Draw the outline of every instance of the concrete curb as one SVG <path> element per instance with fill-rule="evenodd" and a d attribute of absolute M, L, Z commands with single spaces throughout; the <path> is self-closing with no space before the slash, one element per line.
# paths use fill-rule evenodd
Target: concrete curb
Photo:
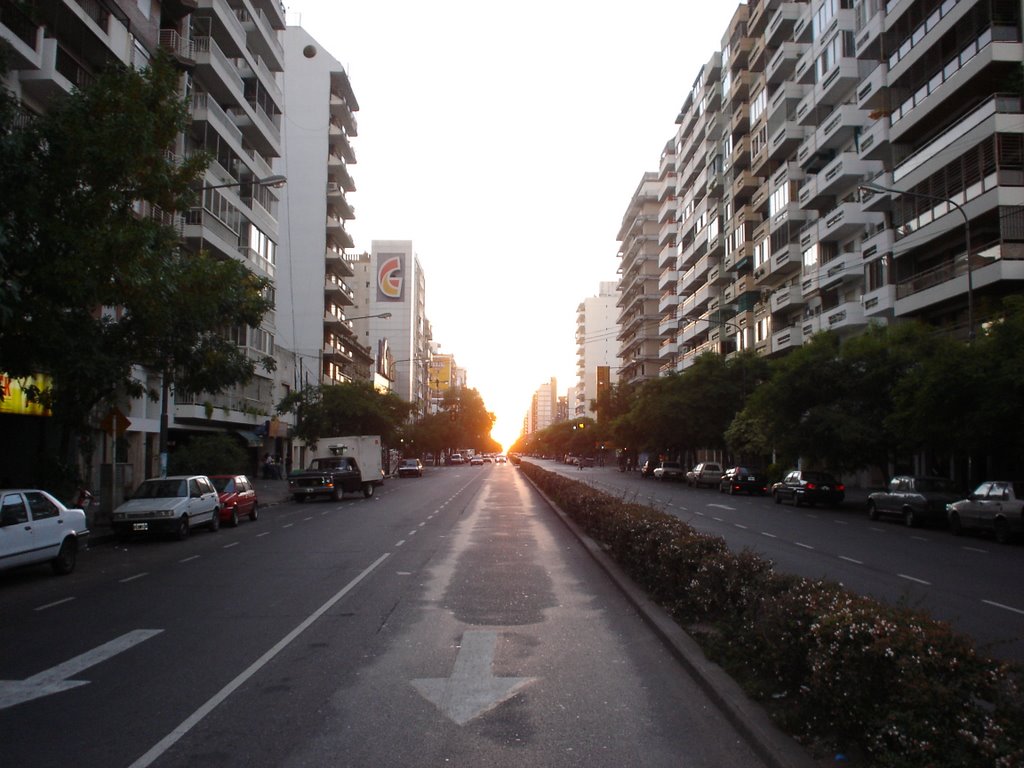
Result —
<path fill-rule="evenodd" d="M 597 543 L 583 532 L 568 515 L 529 478 L 523 475 L 573 534 L 585 547 L 596 563 L 604 570 L 639 613 L 758 755 L 774 768 L 818 768 L 819 764 L 798 743 L 778 729 L 763 708 L 751 700 L 742 689 L 722 668 L 708 660 L 699 646 L 670 616 L 647 596 L 600 547 Z"/>

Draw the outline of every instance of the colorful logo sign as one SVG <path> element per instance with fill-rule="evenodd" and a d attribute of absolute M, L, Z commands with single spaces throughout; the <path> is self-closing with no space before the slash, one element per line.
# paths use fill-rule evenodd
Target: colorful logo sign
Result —
<path fill-rule="evenodd" d="M 404 254 L 390 254 L 382 253 L 378 255 L 377 280 L 377 297 L 379 301 L 404 301 Z"/>
<path fill-rule="evenodd" d="M 39 390 L 43 391 L 53 388 L 48 376 L 38 375 L 20 378 L 13 378 L 4 373 L 0 372 L 0 413 L 23 415 L 50 416 L 50 411 L 35 401 L 30 401 L 28 391 L 31 386 Z"/>

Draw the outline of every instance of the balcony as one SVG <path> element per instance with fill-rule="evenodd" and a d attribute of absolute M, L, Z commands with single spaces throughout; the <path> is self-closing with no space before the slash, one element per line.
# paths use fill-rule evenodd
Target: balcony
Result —
<path fill-rule="evenodd" d="M 744 204 L 749 201 L 752 196 L 760 186 L 763 181 L 761 177 L 756 176 L 749 171 L 745 170 L 736 176 L 731 188 L 731 194 L 734 200 L 735 205 L 739 206 Z"/>
<path fill-rule="evenodd" d="M 770 60 L 765 71 L 766 81 L 773 85 L 792 80 L 797 63 L 806 53 L 809 47 L 807 44 L 787 41 L 780 46 Z"/>
<path fill-rule="evenodd" d="M 790 311 L 794 308 L 802 307 L 805 303 L 800 285 L 793 284 L 776 289 L 772 294 L 770 300 L 770 314 L 775 315 L 781 313 L 786 313 Z"/>
<path fill-rule="evenodd" d="M 875 60 L 881 58 L 881 40 L 885 25 L 885 14 L 880 10 L 871 16 L 856 34 L 855 45 L 856 54 L 859 59 Z"/>
<path fill-rule="evenodd" d="M 358 136 L 358 125 L 354 114 L 348 102 L 343 98 L 332 92 L 329 101 L 329 111 L 332 118 L 336 118 L 349 137 L 354 137 Z"/>
<path fill-rule="evenodd" d="M 730 276 L 724 266 L 720 264 L 714 266 L 708 271 L 706 285 L 718 288 L 727 285 L 730 281 Z"/>
<path fill-rule="evenodd" d="M 799 271 L 801 267 L 800 253 L 799 248 L 794 242 L 778 249 L 772 254 L 771 261 L 771 271 L 773 275 L 780 276 L 792 274 Z"/>
<path fill-rule="evenodd" d="M 825 290 L 833 288 L 846 283 L 858 283 L 862 281 L 864 276 L 863 259 L 860 251 L 843 253 L 819 267 L 819 277 L 821 289 Z"/>
<path fill-rule="evenodd" d="M 17 5 L 9 1 L 4 2 L 0 14 L 0 40 L 7 42 L 8 58 L 7 64 L 12 70 L 27 69 L 38 69 L 41 65 L 40 53 L 43 39 L 43 26 L 35 21 Z"/>
<path fill-rule="evenodd" d="M 803 344 L 803 336 L 802 327 L 797 325 L 793 325 L 778 330 L 773 333 L 771 339 L 771 353 L 784 351 L 799 347 Z"/>
<path fill-rule="evenodd" d="M 896 287 L 892 285 L 887 285 L 878 289 L 864 293 L 861 299 L 865 319 L 878 318 L 892 319 L 895 315 L 896 299 Z"/>
<path fill-rule="evenodd" d="M 817 235 L 819 241 L 839 241 L 849 238 L 862 231 L 869 226 L 876 226 L 882 223 L 883 215 L 879 213 L 874 213 L 863 210 L 859 202 L 844 202 L 825 214 L 818 220 Z"/>
<path fill-rule="evenodd" d="M 235 11 L 240 23 L 246 34 L 247 43 L 251 51 L 261 58 L 269 62 L 272 70 L 280 72 L 284 70 L 284 50 L 271 21 L 261 9 L 257 8 L 254 15 L 244 8 L 239 8 Z"/>
<path fill-rule="evenodd" d="M 809 85 L 801 85 L 791 81 L 786 81 L 771 94 L 768 104 L 767 111 L 769 130 L 770 134 L 775 132 L 783 122 L 795 120 L 796 110 L 798 105 L 811 89 Z"/>
<path fill-rule="evenodd" d="M 892 253 L 895 240 L 895 232 L 890 228 L 884 228 L 862 242 L 861 247 L 862 259 L 866 262 L 885 254 Z"/>
<path fill-rule="evenodd" d="M 787 121 L 780 126 L 770 137 L 768 150 L 770 159 L 779 162 L 783 162 L 792 156 L 793 152 L 801 145 L 807 134 L 807 129 L 793 121 Z"/>
<path fill-rule="evenodd" d="M 658 309 L 659 313 L 671 312 L 673 316 L 680 301 L 675 289 L 675 283 L 671 283 L 661 295 L 659 299 Z"/>
<path fill-rule="evenodd" d="M 729 129 L 731 134 L 736 135 L 744 134 L 739 141 L 747 141 L 747 150 L 749 154 L 749 136 L 746 136 L 750 125 L 750 110 L 749 103 L 743 101 L 731 115 L 729 123 Z M 733 158 L 736 153 L 734 149 Z"/>
<path fill-rule="evenodd" d="M 92 75 L 65 51 L 55 38 L 44 37 L 41 41 L 39 51 L 38 68 L 19 72 L 22 89 L 33 97 L 45 103 L 62 98 L 70 94 L 77 87 L 84 87 L 92 82 Z"/>
<path fill-rule="evenodd" d="M 882 171 L 882 161 L 863 161 L 856 152 L 843 152 L 837 156 L 808 183 L 801 188 L 799 195 L 800 205 L 806 208 L 819 209 L 821 205 L 843 193 L 863 179 L 871 177 Z"/>
<path fill-rule="evenodd" d="M 822 330 L 830 330 L 840 332 L 844 331 L 861 330 L 866 324 L 863 306 L 859 298 L 858 300 L 843 303 L 831 310 L 822 312 Z"/>
<path fill-rule="evenodd" d="M 211 37 L 195 37 L 192 42 L 194 47 L 196 67 L 195 72 L 197 77 L 202 83 L 204 90 L 212 95 L 217 102 L 227 104 L 234 104 L 244 101 L 244 82 L 234 63 Z"/>
<path fill-rule="evenodd" d="M 877 119 L 870 124 L 861 135 L 859 141 L 859 149 L 861 160 L 887 160 L 891 155 L 891 145 L 889 139 L 889 121 L 885 119 Z"/>
<path fill-rule="evenodd" d="M 791 35 L 795 25 L 806 10 L 806 4 L 795 2 L 782 2 L 769 20 L 764 33 L 766 44 L 776 47 L 791 39 Z"/>
<path fill-rule="evenodd" d="M 673 267 L 665 270 L 659 275 L 658 286 L 658 290 L 662 292 L 670 291 L 675 294 L 678 283 L 678 273 Z"/>
<path fill-rule="evenodd" d="M 857 89 L 857 105 L 859 109 L 875 112 L 887 111 L 889 105 L 888 76 L 888 66 L 884 63 L 880 63 L 862 79 Z"/>
<path fill-rule="evenodd" d="M 815 87 L 815 97 L 818 104 L 832 105 L 841 103 L 852 88 L 856 87 L 860 81 L 859 62 L 855 57 L 843 57 L 838 60 L 837 64 Z"/>
<path fill-rule="evenodd" d="M 354 291 L 342 280 L 332 274 L 328 274 L 325 278 L 324 292 L 329 302 L 333 302 L 336 306 L 350 306 L 354 304 Z"/>
<path fill-rule="evenodd" d="M 325 270 L 327 274 L 333 274 L 342 278 L 347 277 L 354 277 L 354 270 L 342 251 L 327 249 L 325 253 Z"/>

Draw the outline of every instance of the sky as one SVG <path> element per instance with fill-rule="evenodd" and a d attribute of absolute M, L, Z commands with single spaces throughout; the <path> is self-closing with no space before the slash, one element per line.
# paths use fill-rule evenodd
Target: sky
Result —
<path fill-rule="evenodd" d="M 411 240 L 426 276 L 426 313 L 442 352 L 452 354 L 497 419 L 493 436 L 507 447 L 519 433 L 533 392 L 556 376 L 560 395 L 576 383 L 576 309 L 583 299 L 597 294 L 600 281 L 617 280 L 617 235 L 627 206 L 645 171 L 657 171 L 662 148 L 675 136 L 674 120 L 702 66 L 716 50 L 738 3 L 650 0 L 596 3 L 579 0 L 522 0 L 512 3 L 459 0 L 285 0 L 288 24 L 302 26 L 346 68 L 358 103 L 358 135 L 352 141 L 358 163 L 350 168 L 357 190 L 347 196 L 357 215 L 348 225 L 358 252 L 369 251 L 372 240 Z"/>

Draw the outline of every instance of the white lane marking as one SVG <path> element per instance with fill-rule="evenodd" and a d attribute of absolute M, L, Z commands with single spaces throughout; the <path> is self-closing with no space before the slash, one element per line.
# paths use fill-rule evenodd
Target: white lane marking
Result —
<path fill-rule="evenodd" d="M 989 550 L 967 546 L 962 546 L 961 549 L 977 553 L 985 554 L 989 554 Z"/>
<path fill-rule="evenodd" d="M 761 535 L 770 538 L 775 539 L 779 538 L 776 535 L 768 532 L 761 532 Z"/>
<path fill-rule="evenodd" d="M 812 546 L 807 544 L 797 541 L 793 543 L 796 545 L 796 546 L 810 550 L 814 550 L 816 548 Z"/>
<path fill-rule="evenodd" d="M 864 565 L 863 561 L 852 558 L 847 556 L 839 555 L 839 559 L 855 564 L 860 565 Z"/>
<path fill-rule="evenodd" d="M 1009 611 L 1017 614 L 1024 615 L 1024 610 L 1012 607 L 1007 605 L 992 601 L 983 599 L 982 602 L 987 605 Z"/>
<path fill-rule="evenodd" d="M 148 572 L 142 572 L 144 573 L 137 574 L 120 580 L 120 583 L 126 583 L 148 576 Z"/>
<path fill-rule="evenodd" d="M 224 544 L 223 549 L 226 549 L 234 547 L 239 545 L 239 542 L 236 541 L 225 545 Z"/>
<path fill-rule="evenodd" d="M 813 519 L 818 519 L 819 517 L 818 515 L 809 513 L 805 513 L 805 517 Z"/>
<path fill-rule="evenodd" d="M 179 564 L 186 563 L 194 560 L 199 559 L 200 555 L 192 555 L 194 556 L 187 557 L 183 559 L 179 560 Z"/>
<path fill-rule="evenodd" d="M 710 503 L 706 506 L 713 508 L 717 508 L 726 510 L 730 511 L 734 511 L 737 509 L 734 507 L 722 504 L 714 503 Z"/>
<path fill-rule="evenodd" d="M 838 525 L 849 525 L 849 521 L 838 520 L 834 520 L 833 522 Z"/>
<path fill-rule="evenodd" d="M 717 517 L 713 517 L 713 520 L 717 522 L 723 522 L 725 521 L 721 518 Z"/>
<path fill-rule="evenodd" d="M 405 542 L 405 540 L 399 540 L 395 545 L 396 548 L 399 547 L 403 546 Z"/>
<path fill-rule="evenodd" d="M 733 523 L 734 527 L 744 530 L 748 530 L 748 526 L 737 523 Z"/>
<path fill-rule="evenodd" d="M 235 691 L 264 667 L 277 655 L 344 597 L 389 557 L 391 553 L 384 553 L 375 561 L 306 619 L 186 719 L 159 742 L 132 764 L 128 768 L 144 768 L 150 765 L 183 737 Z"/>
<path fill-rule="evenodd" d="M 134 630 L 89 651 L 23 680 L 13 681 L 0 681 L 0 709 L 8 708 L 21 703 L 45 696 L 89 684 L 89 681 L 68 679 L 90 667 L 102 662 L 162 632 L 164 630 Z"/>
<path fill-rule="evenodd" d="M 265 531 L 257 535 L 257 538 L 262 537 L 269 535 L 269 534 L 270 533 Z"/>
<path fill-rule="evenodd" d="M 885 529 L 877 527 L 869 526 L 869 530 L 876 532 L 882 533 L 886 533 Z"/>
<path fill-rule="evenodd" d="M 898 573 L 897 575 L 901 578 L 917 583 L 928 586 L 931 586 L 931 582 L 926 581 L 906 574 Z"/>
<path fill-rule="evenodd" d="M 931 540 L 926 537 L 918 536 L 911 536 L 912 539 L 915 540 L 923 542 L 928 542 Z"/>
<path fill-rule="evenodd" d="M 294 523 L 289 523 L 284 525 L 283 524 L 282 528 L 285 529 L 292 527 L 293 527 Z"/>
<path fill-rule="evenodd" d="M 34 609 L 34 611 L 38 612 L 46 610 L 50 608 L 55 607 L 68 602 L 75 600 L 76 598 L 72 596 L 46 604 L 40 606 Z"/>
<path fill-rule="evenodd" d="M 422 522 L 418 524 L 418 527 L 421 528 L 425 526 L 426 524 L 426 522 Z"/>
<path fill-rule="evenodd" d="M 304 518 L 303 519 L 302 521 L 310 521 L 312 520 L 312 516 Z"/>
<path fill-rule="evenodd" d="M 411 536 L 409 537 L 416 535 L 417 531 L 417 530 L 414 529 L 407 534 L 407 536 Z"/>

